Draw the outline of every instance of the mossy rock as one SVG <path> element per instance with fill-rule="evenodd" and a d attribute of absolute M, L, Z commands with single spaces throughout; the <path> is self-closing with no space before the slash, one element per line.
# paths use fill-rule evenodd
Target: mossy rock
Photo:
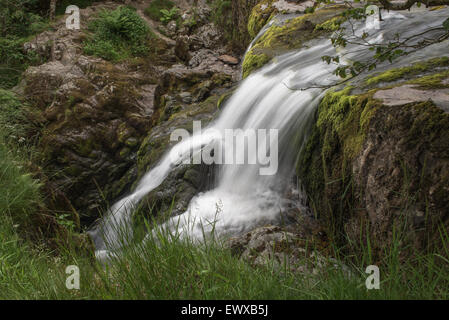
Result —
<path fill-rule="evenodd" d="M 442 68 L 449 68 L 449 57 L 447 56 L 440 57 L 431 59 L 424 61 L 417 62 L 409 66 L 389 69 L 387 71 L 379 73 L 369 77 L 365 81 L 366 85 L 371 86 L 383 83 L 389 83 L 397 81 L 418 78 L 418 79 L 415 83 L 426 85 L 426 80 L 429 82 L 433 80 L 443 79 L 446 75 L 446 73 L 435 73 Z M 428 77 L 422 77 L 427 73 L 433 73 Z M 433 83 L 427 83 L 429 86 Z M 433 84 L 437 84 L 434 81 Z"/>
<path fill-rule="evenodd" d="M 256 41 L 245 57 L 242 66 L 243 79 L 244 78 L 267 63 L 273 58 L 282 54 L 293 50 L 302 48 L 308 41 L 329 35 L 333 30 L 322 26 L 329 21 L 335 24 L 335 18 L 339 18 L 344 9 L 343 6 L 334 6 L 330 7 L 325 7 L 315 11 L 314 13 L 310 13 L 288 20 L 280 25 L 274 24 Z"/>
<path fill-rule="evenodd" d="M 391 87 L 400 86 L 405 83 L 428 84 L 430 79 L 439 86 L 445 72 L 435 66 L 445 62 L 446 58 L 429 60 L 420 64 L 388 70 L 369 79 L 374 79 L 368 91 L 355 94 L 355 88 L 347 87 L 339 91 L 328 91 L 317 109 L 315 124 L 305 146 L 301 152 L 297 166 L 297 175 L 304 185 L 311 209 L 327 227 L 327 232 L 338 244 L 356 246 L 369 238 L 375 259 L 380 257 L 384 249 L 392 243 L 392 228 L 402 228 L 404 254 L 411 254 L 410 248 L 421 250 L 442 245 L 436 229 L 442 225 L 448 225 L 447 208 L 449 204 L 449 198 L 442 195 L 449 190 L 449 115 L 430 101 L 418 101 L 401 105 L 385 105 L 380 101 L 373 98 L 376 92 L 383 88 L 374 87 L 373 83 L 393 83 Z"/>
<path fill-rule="evenodd" d="M 272 4 L 278 0 L 263 0 L 258 3 L 252 10 L 248 22 L 248 32 L 251 37 L 254 38 L 270 19 L 274 17 L 279 12 Z"/>

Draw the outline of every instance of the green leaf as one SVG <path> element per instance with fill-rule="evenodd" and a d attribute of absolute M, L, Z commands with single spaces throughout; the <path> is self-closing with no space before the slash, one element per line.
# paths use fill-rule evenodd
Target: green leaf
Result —
<path fill-rule="evenodd" d="M 447 30 L 449 31 L 449 18 L 447 19 L 443 22 L 443 27 Z"/>

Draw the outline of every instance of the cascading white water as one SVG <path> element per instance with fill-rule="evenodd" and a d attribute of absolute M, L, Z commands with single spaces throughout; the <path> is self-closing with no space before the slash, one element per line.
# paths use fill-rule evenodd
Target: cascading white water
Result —
<path fill-rule="evenodd" d="M 213 230 L 217 234 L 242 232 L 252 227 L 260 221 L 274 220 L 283 209 L 285 202 L 283 194 L 294 169 L 298 149 L 304 142 L 317 105 L 325 89 L 318 87 L 334 84 L 339 80 L 333 75 L 334 66 L 322 62 L 321 56 L 335 54 L 335 50 L 328 39 L 318 40 L 312 47 L 277 57 L 274 62 L 244 80 L 228 102 L 219 118 L 209 126 L 219 132 L 229 129 L 279 129 L 278 173 L 274 175 L 259 175 L 260 164 L 231 165 L 227 164 L 221 166 L 216 187 L 208 192 L 199 194 L 192 199 L 188 209 L 184 214 L 172 218 L 160 227 L 198 238 Z M 118 226 L 129 226 L 131 215 L 137 203 L 147 194 L 162 183 L 171 171 L 190 155 L 192 150 L 196 152 L 219 139 L 215 134 L 210 133 L 194 136 L 174 146 L 170 153 L 166 154 L 158 164 L 144 176 L 133 193 L 114 204 L 110 210 L 110 214 L 90 234 L 94 240 L 99 257 L 106 255 L 108 251 L 116 249 L 120 246 L 117 233 Z M 447 15 L 447 10 L 442 10 L 446 12 L 426 13 L 426 19 L 419 15 L 393 13 L 384 15 L 381 29 L 377 30 L 358 24 L 357 33 L 368 31 L 370 35 L 367 41 L 382 42 L 393 38 L 398 31 L 406 37 L 431 27 L 441 25 Z M 370 54 L 366 48 L 349 47 L 346 51 L 346 59 L 355 58 L 360 61 Z M 264 139 L 257 141 L 259 147 L 267 143 Z M 173 160 L 173 154 L 180 155 L 177 160 Z M 246 152 L 246 150 L 238 150 L 235 152 Z M 269 152 L 274 152 L 273 145 Z"/>

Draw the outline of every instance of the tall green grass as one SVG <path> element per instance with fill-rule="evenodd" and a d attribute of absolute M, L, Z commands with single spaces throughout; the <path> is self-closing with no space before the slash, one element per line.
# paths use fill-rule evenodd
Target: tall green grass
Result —
<path fill-rule="evenodd" d="M 220 243 L 211 241 L 199 243 L 188 239 L 182 239 L 165 231 L 157 231 L 153 238 L 137 244 L 127 243 L 119 254 L 112 256 L 106 265 L 78 256 L 69 250 L 56 257 L 43 250 L 39 252 L 33 251 L 15 236 L 2 244 L 2 262 L 2 269 L 0 299 L 19 299 L 211 299 L 445 299 L 449 297 L 447 290 L 449 282 L 448 261 L 440 254 L 416 255 L 408 260 L 401 260 L 397 242 L 390 250 L 385 252 L 385 264 L 379 265 L 381 274 L 380 290 L 367 290 L 364 283 L 368 275 L 363 272 L 369 263 L 369 248 L 365 246 L 365 254 L 357 259 L 347 256 L 338 256 L 338 263 L 331 259 L 329 266 L 314 274 L 292 274 L 288 268 L 268 260 L 266 267 L 254 267 L 232 255 L 229 249 L 223 248 Z M 80 290 L 69 290 L 65 287 L 66 275 L 64 271 L 68 265 L 78 265 L 81 273 L 81 283 Z M 346 268 L 334 267 L 340 264 L 346 264 Z M 304 263 L 314 263 L 305 257 Z"/>

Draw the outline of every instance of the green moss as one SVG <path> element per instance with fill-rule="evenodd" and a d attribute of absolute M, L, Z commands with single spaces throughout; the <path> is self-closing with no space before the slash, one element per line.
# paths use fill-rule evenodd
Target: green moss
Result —
<path fill-rule="evenodd" d="M 335 24 L 334 18 L 340 17 L 340 13 L 344 10 L 341 6 L 334 6 L 318 10 L 312 13 L 306 14 L 289 20 L 282 25 L 273 25 L 259 38 L 245 57 L 242 65 L 243 77 L 247 77 L 251 72 L 263 66 L 273 58 L 283 53 L 296 49 L 300 49 L 307 41 L 327 35 L 331 32 L 325 28 L 317 28 L 317 26 L 322 26 L 327 21 L 331 21 Z"/>
<path fill-rule="evenodd" d="M 352 169 L 351 163 L 360 153 L 367 136 L 371 120 L 382 103 L 372 98 L 374 91 L 359 95 L 351 95 L 352 87 L 348 87 L 338 92 L 327 91 L 319 106 L 316 115 L 316 122 L 304 147 L 301 151 L 297 165 L 297 174 L 305 187 L 308 195 L 310 206 L 317 216 L 321 217 L 321 222 L 325 225 L 330 236 L 335 237 L 334 241 L 339 241 L 339 232 L 335 233 L 343 227 L 345 219 L 352 214 L 353 209 L 357 202 L 357 193 L 353 186 Z"/>
<path fill-rule="evenodd" d="M 250 75 L 253 71 L 258 69 L 260 68 L 270 61 L 271 59 L 268 55 L 264 54 L 254 54 L 252 49 L 246 55 L 244 61 L 242 65 L 243 78 L 245 78 Z"/>
<path fill-rule="evenodd" d="M 449 67 L 449 57 L 445 57 L 441 57 L 432 59 L 426 61 L 414 63 L 413 65 L 405 67 L 390 69 L 384 72 L 371 77 L 370 77 L 365 81 L 367 85 L 373 85 L 377 84 L 381 82 L 391 82 L 399 80 L 404 78 L 408 78 L 419 75 L 425 72 L 431 71 L 443 67 Z"/>
<path fill-rule="evenodd" d="M 411 84 L 419 85 L 418 86 L 419 88 L 424 89 L 436 89 L 449 88 L 449 84 L 447 81 L 443 83 L 443 80 L 445 80 L 449 79 L 449 70 L 443 72 L 425 76 L 415 79 L 411 80 L 406 83 Z"/>
<path fill-rule="evenodd" d="M 359 153 L 364 142 L 370 119 L 381 104 L 377 101 L 372 99 L 370 93 L 358 96 L 350 94 L 352 87 L 348 87 L 340 92 L 329 91 L 323 99 L 320 105 L 318 113 L 317 126 L 322 135 L 328 130 L 332 130 L 332 135 L 336 134 L 343 148 L 343 154 L 346 159 L 351 160 Z M 325 152 L 331 148 L 325 148 Z"/>
<path fill-rule="evenodd" d="M 328 20 L 322 23 L 317 25 L 315 28 L 316 30 L 335 31 L 339 29 L 341 24 L 345 21 L 347 20 L 343 17 L 338 16 Z"/>
<path fill-rule="evenodd" d="M 89 139 L 78 141 L 73 147 L 77 154 L 81 156 L 88 157 L 95 148 L 96 150 L 99 146 L 93 140 L 95 139 L 91 138 L 87 138 Z"/>
<path fill-rule="evenodd" d="M 119 153 L 121 158 L 125 158 L 131 151 L 128 147 L 124 147 Z"/>
<path fill-rule="evenodd" d="M 219 109 L 220 110 L 226 101 L 231 97 L 234 92 L 234 90 L 231 90 L 225 93 L 220 96 L 217 102 L 217 109 Z"/>
<path fill-rule="evenodd" d="M 278 10 L 274 7 L 272 5 L 275 0 L 264 0 L 259 3 L 253 8 L 250 16 L 248 22 L 248 27 L 247 25 L 249 35 L 254 38 L 269 20 L 278 13 Z"/>

